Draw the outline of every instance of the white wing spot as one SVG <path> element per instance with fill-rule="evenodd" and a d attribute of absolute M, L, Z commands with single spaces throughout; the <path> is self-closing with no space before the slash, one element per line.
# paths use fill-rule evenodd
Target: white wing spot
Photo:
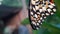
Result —
<path fill-rule="evenodd" d="M 54 12 L 56 12 L 56 9 L 53 9 Z"/>

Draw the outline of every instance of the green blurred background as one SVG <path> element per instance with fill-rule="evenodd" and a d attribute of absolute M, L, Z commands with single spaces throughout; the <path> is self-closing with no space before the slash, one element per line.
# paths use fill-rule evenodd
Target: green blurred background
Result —
<path fill-rule="evenodd" d="M 56 4 L 57 10 L 55 14 L 51 16 L 48 16 L 47 19 L 46 18 L 42 25 L 40 29 L 38 30 L 33 30 L 33 34 L 60 34 L 60 0 L 54 0 L 55 4 Z M 29 19 L 27 18 L 21 22 L 23 23 L 21 24 L 27 25 L 25 24 L 29 24 Z"/>

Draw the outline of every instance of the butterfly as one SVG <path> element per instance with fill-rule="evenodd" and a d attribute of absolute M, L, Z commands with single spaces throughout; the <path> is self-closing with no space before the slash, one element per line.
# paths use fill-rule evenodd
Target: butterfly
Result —
<path fill-rule="evenodd" d="M 33 29 L 36 30 L 40 28 L 42 23 L 45 21 L 43 20 L 47 18 L 47 16 L 52 15 L 56 12 L 56 6 L 52 0 L 30 0 L 29 5 L 29 14 L 30 22 L 32 23 L 30 23 Z"/>

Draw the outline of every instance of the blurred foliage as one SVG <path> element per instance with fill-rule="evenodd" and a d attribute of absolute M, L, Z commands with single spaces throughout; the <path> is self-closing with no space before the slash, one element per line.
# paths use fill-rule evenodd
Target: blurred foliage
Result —
<path fill-rule="evenodd" d="M 29 24 L 29 19 L 27 18 L 23 20 L 21 24 L 25 25 L 28 24 Z"/>
<path fill-rule="evenodd" d="M 36 34 L 60 34 L 60 0 L 54 0 L 57 8 L 57 10 L 55 14 L 47 17 L 47 20 L 46 18 L 42 25 L 40 29 L 38 30 L 33 30 L 33 33 Z M 23 21 L 23 22 L 26 26 L 26 23 L 29 23 L 29 19 L 28 18 Z"/>

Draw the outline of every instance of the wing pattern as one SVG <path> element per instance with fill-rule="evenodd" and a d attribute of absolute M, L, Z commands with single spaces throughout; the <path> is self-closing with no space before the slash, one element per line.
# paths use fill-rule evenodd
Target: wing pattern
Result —
<path fill-rule="evenodd" d="M 48 0 L 31 0 L 30 3 L 30 16 L 31 24 L 33 29 L 39 29 L 40 28 L 42 23 L 44 20 L 44 18 L 45 20 L 47 16 L 52 15 L 56 12 L 56 7 L 54 3 L 52 3 Z"/>

